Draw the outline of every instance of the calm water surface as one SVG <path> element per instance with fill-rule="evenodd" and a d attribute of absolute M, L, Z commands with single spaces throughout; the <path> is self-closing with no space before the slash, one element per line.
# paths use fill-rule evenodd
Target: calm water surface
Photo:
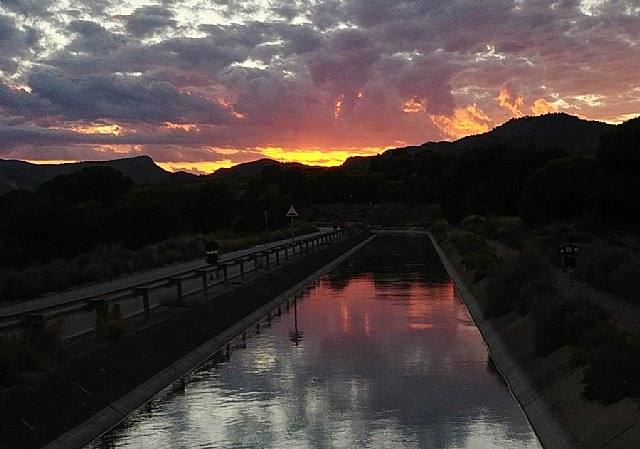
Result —
<path fill-rule="evenodd" d="M 125 423 L 87 447 L 92 448 L 422 448 L 541 448 L 525 417 L 500 376 L 494 371 L 484 342 L 425 238 L 380 236 L 351 259 L 320 279 L 291 305 L 288 312 L 256 330 L 244 341 L 240 338 L 233 342 L 230 357 L 211 361 L 129 418 Z"/>

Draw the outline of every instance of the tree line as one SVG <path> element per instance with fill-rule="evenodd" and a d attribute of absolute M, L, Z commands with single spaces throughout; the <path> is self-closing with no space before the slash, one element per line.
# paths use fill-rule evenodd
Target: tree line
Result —
<path fill-rule="evenodd" d="M 269 228 L 286 227 L 286 212 L 291 204 L 302 207 L 326 203 L 368 203 L 399 202 L 411 204 L 440 204 L 447 219 L 454 223 L 471 214 L 520 216 L 527 223 L 588 218 L 616 224 L 640 222 L 640 118 L 618 126 L 603 135 L 596 153 L 576 155 L 559 148 L 516 147 L 504 144 L 469 149 L 454 154 L 441 151 L 397 149 L 371 158 L 367 172 L 355 174 L 343 167 L 306 171 L 296 167 L 268 166 L 240 188 L 225 181 L 202 177 L 194 181 L 139 186 L 110 167 L 89 167 L 44 183 L 35 191 L 12 191 L 0 197 L 0 267 L 21 267 L 61 257 L 69 258 L 100 245 L 120 245 L 127 248 L 135 248 L 186 233 L 208 233 L 216 229 L 231 228 L 240 231 L 264 230 L 266 213 Z"/>

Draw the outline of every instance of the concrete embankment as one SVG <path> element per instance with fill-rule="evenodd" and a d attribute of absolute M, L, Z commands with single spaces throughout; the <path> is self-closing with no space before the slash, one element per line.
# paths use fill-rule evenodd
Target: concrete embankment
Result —
<path fill-rule="evenodd" d="M 204 303 L 188 308 L 182 313 L 163 322 L 81 357 L 72 358 L 53 372 L 49 372 L 36 381 L 3 392 L 0 398 L 0 449 L 27 449 L 43 447 L 73 449 L 82 446 L 117 423 L 160 391 L 204 361 L 231 339 L 256 322 L 281 302 L 327 271 L 373 237 L 367 233 L 361 233 L 331 245 L 293 264 L 288 265 Z"/>
<path fill-rule="evenodd" d="M 625 398 L 613 404 L 605 405 L 587 400 L 583 395 L 584 387 L 583 379 L 586 366 L 575 359 L 575 347 L 565 346 L 545 356 L 538 356 L 535 351 L 535 328 L 531 314 L 523 316 L 513 311 L 498 319 L 485 320 L 479 305 L 485 298 L 484 281 L 473 284 L 472 272 L 462 269 L 461 258 L 452 242 L 444 241 L 441 246 L 431 238 L 432 242 L 478 327 L 482 333 L 493 358 L 528 417 L 543 446 L 547 449 L 575 447 L 581 449 L 630 449 L 640 447 L 640 407 L 637 399 Z M 594 290 L 588 296 L 593 300 L 598 301 L 599 292 Z M 571 294 L 586 294 L 584 289 Z"/>
<path fill-rule="evenodd" d="M 521 367 L 518 361 L 513 355 L 494 326 L 492 322 L 484 318 L 478 301 L 474 293 L 468 287 L 469 279 L 464 278 L 432 235 L 428 235 L 431 241 L 456 288 L 466 305 L 476 325 L 480 331 L 488 347 L 495 364 L 507 382 L 512 393 L 520 404 L 531 424 L 543 447 L 547 449 L 567 449 L 575 447 L 575 444 L 559 423 L 550 409 L 538 392 L 536 387 L 525 371 Z"/>

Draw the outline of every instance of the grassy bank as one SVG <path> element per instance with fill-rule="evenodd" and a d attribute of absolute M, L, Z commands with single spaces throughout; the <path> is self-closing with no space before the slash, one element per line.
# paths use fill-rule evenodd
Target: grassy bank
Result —
<path fill-rule="evenodd" d="M 502 251 L 476 234 L 440 222 L 432 227 L 432 232 L 460 273 L 477 298 L 485 318 L 491 321 L 531 379 L 537 391 L 534 397 L 542 397 L 551 407 L 565 427 L 574 437 L 577 448 L 609 447 L 634 447 L 627 444 L 640 438 L 638 404 L 640 389 L 640 347 L 636 336 L 631 332 L 618 328 L 614 318 L 598 304 L 598 298 L 565 293 L 554 283 L 553 268 L 544 254 L 535 251 L 535 245 L 527 244 L 523 251 Z M 476 274 L 480 268 L 468 263 L 469 258 L 477 259 L 480 252 L 482 260 L 502 260 L 480 276 Z"/>

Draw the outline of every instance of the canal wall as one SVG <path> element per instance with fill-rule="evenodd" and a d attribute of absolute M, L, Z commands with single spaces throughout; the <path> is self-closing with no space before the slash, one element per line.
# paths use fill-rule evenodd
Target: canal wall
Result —
<path fill-rule="evenodd" d="M 462 299 L 465 303 L 477 327 L 480 331 L 487 345 L 496 366 L 506 380 L 512 393 L 520 404 L 544 449 L 568 449 L 576 447 L 576 443 L 568 432 L 562 426 L 531 378 L 521 366 L 519 362 L 503 339 L 502 335 L 498 332 L 492 321 L 485 319 L 475 293 L 468 286 L 473 284 L 469 274 L 457 268 L 461 266 L 460 259 L 455 250 L 445 252 L 432 235 L 428 233 L 429 238 Z"/>
<path fill-rule="evenodd" d="M 80 448 L 121 421 L 129 414 L 203 362 L 233 338 L 263 318 L 280 304 L 374 238 L 370 233 L 363 232 L 332 244 L 300 260 L 275 270 L 263 277 L 247 283 L 205 303 L 185 308 L 184 312 L 161 323 L 80 357 L 70 358 L 67 362 L 33 382 L 4 392 L 0 400 L 0 449 Z"/>

